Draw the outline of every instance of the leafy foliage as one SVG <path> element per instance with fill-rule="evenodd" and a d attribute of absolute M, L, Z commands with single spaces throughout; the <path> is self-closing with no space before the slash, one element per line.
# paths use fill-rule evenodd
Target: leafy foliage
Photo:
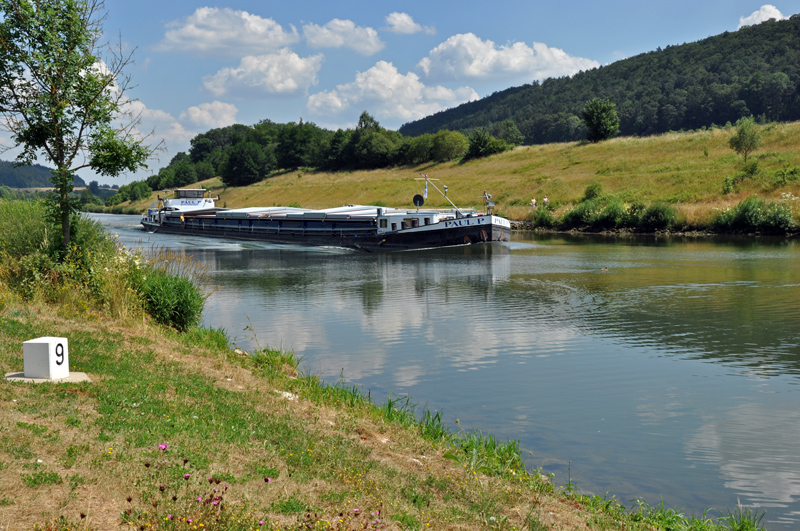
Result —
<path fill-rule="evenodd" d="M 716 230 L 726 232 L 758 232 L 782 234 L 789 232 L 795 228 L 792 209 L 790 205 L 784 203 L 768 202 L 756 197 L 749 197 L 733 208 L 721 211 L 712 221 L 711 226 Z"/>
<path fill-rule="evenodd" d="M 172 327 L 180 331 L 185 331 L 197 325 L 200 320 L 205 301 L 202 295 L 190 279 L 170 274 L 162 270 L 154 269 L 143 278 L 141 289 L 146 310 L 155 320 L 161 324 Z"/>
<path fill-rule="evenodd" d="M 503 140 L 510 145 L 521 145 L 524 141 L 524 137 L 513 120 L 509 119 L 502 122 L 496 127 L 495 136 L 499 139 Z"/>
<path fill-rule="evenodd" d="M 22 201 L 0 200 L 0 285 L 10 286 L 24 300 L 39 300 L 59 304 L 69 311 L 95 315 L 99 312 L 107 312 L 113 315 L 141 315 L 142 309 L 160 323 L 182 331 L 187 331 L 199 323 L 205 301 L 204 288 L 208 287 L 202 270 L 193 266 L 194 262 L 172 254 L 156 253 L 145 260 L 140 254 L 128 252 L 119 246 L 99 224 L 76 214 L 71 221 L 73 236 L 66 253 L 62 253 L 63 244 L 60 232 L 44 215 L 46 205 L 41 201 Z"/>
<path fill-rule="evenodd" d="M 731 149 L 744 156 L 744 163 L 747 164 L 747 160 L 748 154 L 758 149 L 760 142 L 760 136 L 753 119 L 750 117 L 739 119 L 736 123 L 736 132 L 731 138 L 729 142 Z"/>
<path fill-rule="evenodd" d="M 615 136 L 619 133 L 619 118 L 616 111 L 616 105 L 612 102 L 606 99 L 595 98 L 586 103 L 586 106 L 582 113 L 582 117 L 587 129 L 587 139 L 591 142 L 597 142 L 611 138 Z"/>
<path fill-rule="evenodd" d="M 131 56 L 112 55 L 103 62 L 98 54 L 105 49 L 97 43 L 102 35 L 102 0 L 59 0 L 44 2 L 25 0 L 0 0 L 0 111 L 5 129 L 11 133 L 13 141 L 22 148 L 16 159 L 21 164 L 31 164 L 41 155 L 54 165 L 51 182 L 57 191 L 52 200 L 50 214 L 61 223 L 64 252 L 68 250 L 70 238 L 70 217 L 80 204 L 72 196 L 74 172 L 86 166 L 103 175 L 113 176 L 142 167 L 152 150 L 133 134 L 135 123 L 116 130 L 114 120 L 120 115 L 127 84 L 123 71 Z"/>
<path fill-rule="evenodd" d="M 484 157 L 505 151 L 509 149 L 508 145 L 505 141 L 495 138 L 485 128 L 477 128 L 470 133 L 469 138 L 469 145 L 466 153 L 464 157 L 465 160 Z"/>
<path fill-rule="evenodd" d="M 260 146 L 254 142 L 242 142 L 233 147 L 222 172 L 222 179 L 225 184 L 231 186 L 245 186 L 257 182 L 266 176 L 265 160 L 263 152 Z"/>

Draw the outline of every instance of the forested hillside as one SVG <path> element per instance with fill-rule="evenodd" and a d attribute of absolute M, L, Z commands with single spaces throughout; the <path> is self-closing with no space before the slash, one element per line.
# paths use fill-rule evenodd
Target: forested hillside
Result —
<path fill-rule="evenodd" d="M 4 161 L 0 161 L 0 186 L 6 186 L 10 188 L 49 188 L 53 186 L 50 180 L 51 174 L 51 169 L 37 164 L 17 167 L 13 162 Z M 74 178 L 74 185 L 77 187 L 85 187 L 86 183 L 83 179 L 76 175 Z"/>
<path fill-rule="evenodd" d="M 732 123 L 741 117 L 752 115 L 763 121 L 800 121 L 800 15 L 794 15 L 788 20 L 766 22 L 692 43 L 660 49 L 568 77 L 512 88 L 405 125 L 399 131 L 408 137 L 442 130 L 463 131 L 478 127 L 491 128 L 508 119 L 513 119 L 528 144 L 578 140 L 585 137 L 585 130 L 579 116 L 586 102 L 595 97 L 607 98 L 616 104 L 620 120 L 620 135 L 646 135 Z"/>

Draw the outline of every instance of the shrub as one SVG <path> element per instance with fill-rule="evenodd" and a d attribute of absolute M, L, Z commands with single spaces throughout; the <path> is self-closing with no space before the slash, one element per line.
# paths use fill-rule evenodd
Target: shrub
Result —
<path fill-rule="evenodd" d="M 159 323 L 176 329 L 183 332 L 197 325 L 200 321 L 204 305 L 205 299 L 199 288 L 188 278 L 169 274 L 163 270 L 154 267 L 143 279 L 143 283 L 140 290 L 146 311 Z"/>
<path fill-rule="evenodd" d="M 614 229 L 623 225 L 627 213 L 624 205 L 619 200 L 615 199 L 607 204 L 600 213 L 597 214 L 592 221 L 592 224 L 595 229 L 606 230 Z"/>
<path fill-rule="evenodd" d="M 794 227 L 793 215 L 790 207 L 786 204 L 774 203 L 768 203 L 756 197 L 749 197 L 732 209 L 727 209 L 721 212 L 712 220 L 711 225 L 713 229 L 723 232 L 752 232 L 785 233 L 790 232 Z"/>
<path fill-rule="evenodd" d="M 486 130 L 482 128 L 476 128 L 469 136 L 469 144 L 463 160 L 466 160 L 485 157 L 493 154 L 500 153 L 511 148 L 505 141 L 495 138 Z"/>
<path fill-rule="evenodd" d="M 603 191 L 601 182 L 594 182 L 589 184 L 585 190 L 583 201 L 595 199 L 601 196 Z"/>
<path fill-rule="evenodd" d="M 549 209 L 542 207 L 535 209 L 533 216 L 532 222 L 534 227 L 551 228 L 556 225 L 556 221 L 552 213 Z"/>
<path fill-rule="evenodd" d="M 660 203 L 656 203 L 647 208 L 641 216 L 639 227 L 643 230 L 647 231 L 666 230 L 672 226 L 676 217 L 676 212 L 674 208 L 666 204 Z"/>
<path fill-rule="evenodd" d="M 580 203 L 574 208 L 563 215 L 561 219 L 561 224 L 562 228 L 568 229 L 591 225 L 598 210 L 599 210 L 599 206 L 596 200 L 587 200 Z"/>
<path fill-rule="evenodd" d="M 642 216 L 646 210 L 646 205 L 643 203 L 638 201 L 633 203 L 626 209 L 626 213 L 621 223 L 621 226 L 632 228 L 638 228 L 640 225 Z"/>

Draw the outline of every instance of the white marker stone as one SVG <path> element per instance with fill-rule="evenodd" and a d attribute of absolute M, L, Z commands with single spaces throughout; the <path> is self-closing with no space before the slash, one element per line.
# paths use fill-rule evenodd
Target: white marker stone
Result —
<path fill-rule="evenodd" d="M 67 338 L 55 337 L 43 337 L 23 342 L 24 372 L 24 378 L 39 378 L 53 380 L 68 378 L 69 374 L 68 343 Z"/>

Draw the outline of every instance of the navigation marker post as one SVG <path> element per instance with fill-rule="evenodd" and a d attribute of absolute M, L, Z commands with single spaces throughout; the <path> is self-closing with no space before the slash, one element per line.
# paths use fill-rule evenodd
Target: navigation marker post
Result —
<path fill-rule="evenodd" d="M 69 377 L 69 366 L 68 343 L 67 338 L 57 337 L 41 337 L 36 339 L 23 342 L 24 374 L 25 378 L 39 378 L 53 380 Z"/>

